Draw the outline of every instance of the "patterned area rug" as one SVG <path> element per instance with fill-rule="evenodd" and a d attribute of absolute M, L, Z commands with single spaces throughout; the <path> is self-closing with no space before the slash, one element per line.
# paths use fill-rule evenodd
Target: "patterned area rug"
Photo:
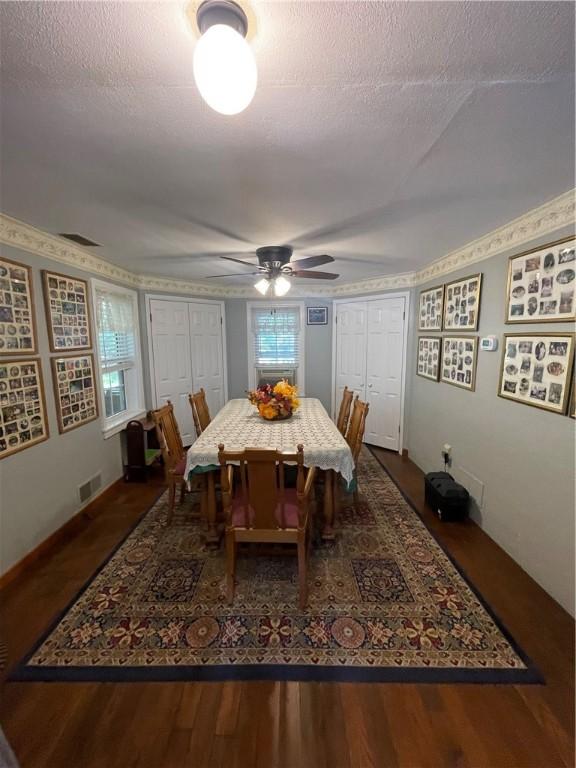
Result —
<path fill-rule="evenodd" d="M 291 556 L 239 555 L 235 603 L 230 607 L 224 600 L 225 553 L 205 549 L 203 525 L 182 506 L 170 527 L 165 526 L 167 494 L 162 496 L 12 675 L 18 680 L 218 680 L 245 679 L 429 682 L 540 682 L 539 676 L 456 568 L 374 456 L 364 449 L 358 478 L 364 501 L 359 515 L 347 503 L 342 503 L 336 544 L 314 546 L 309 569 L 309 608 L 302 613 L 297 608 L 297 560 Z"/>

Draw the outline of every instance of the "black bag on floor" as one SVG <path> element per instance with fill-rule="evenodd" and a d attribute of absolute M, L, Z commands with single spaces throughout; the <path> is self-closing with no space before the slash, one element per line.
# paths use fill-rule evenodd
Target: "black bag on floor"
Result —
<path fill-rule="evenodd" d="M 440 520 L 445 521 L 462 520 L 468 515 L 469 493 L 463 486 L 456 482 L 450 474 L 445 472 L 430 472 L 425 477 L 425 498 L 426 502 L 438 516 Z"/>

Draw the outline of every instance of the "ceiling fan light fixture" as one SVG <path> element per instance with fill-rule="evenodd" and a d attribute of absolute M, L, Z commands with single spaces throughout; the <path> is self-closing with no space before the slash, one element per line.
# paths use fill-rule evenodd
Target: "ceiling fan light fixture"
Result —
<path fill-rule="evenodd" d="M 198 27 L 202 35 L 195 48 L 193 67 L 196 84 L 203 98 L 211 108 L 222 114 L 233 115 L 242 112 L 251 102 L 255 94 L 257 83 L 257 69 L 253 53 L 245 38 L 248 26 L 247 16 L 240 6 L 232 0 L 206 0 L 199 6 L 197 14 Z"/>
<path fill-rule="evenodd" d="M 262 278 L 253 285 L 258 290 L 261 295 L 265 296 L 270 288 L 270 281 L 266 278 Z"/>
<path fill-rule="evenodd" d="M 284 276 L 281 275 L 275 279 L 274 284 L 274 293 L 276 297 L 282 297 L 287 294 L 291 287 L 291 282 Z"/>

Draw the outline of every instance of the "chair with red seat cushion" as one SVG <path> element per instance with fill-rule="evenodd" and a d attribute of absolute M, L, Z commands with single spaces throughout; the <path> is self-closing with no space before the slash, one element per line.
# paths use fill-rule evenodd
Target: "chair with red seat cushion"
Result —
<path fill-rule="evenodd" d="M 176 488 L 180 487 L 180 503 L 182 503 L 186 490 L 185 470 L 186 464 L 186 455 L 175 416 L 172 403 L 169 401 L 159 409 L 151 411 L 151 416 L 155 424 L 158 441 L 161 449 L 165 470 L 165 475 L 169 491 L 169 500 L 168 525 L 172 520 L 175 502 Z"/>
<path fill-rule="evenodd" d="M 284 453 L 276 450 L 246 449 L 241 452 L 226 452 L 224 446 L 219 445 L 219 461 L 221 468 L 221 485 L 226 524 L 227 580 L 227 600 L 232 603 L 234 595 L 236 552 L 237 544 L 241 542 L 294 544 L 297 548 L 299 580 L 299 606 L 304 610 L 307 600 L 306 568 L 307 564 L 307 546 L 309 542 L 309 501 L 315 474 L 315 467 L 305 471 L 303 445 L 298 445 L 296 454 Z M 285 463 L 297 464 L 297 480 L 295 489 L 285 487 Z M 234 489 L 234 465 L 238 465 L 239 487 Z"/>

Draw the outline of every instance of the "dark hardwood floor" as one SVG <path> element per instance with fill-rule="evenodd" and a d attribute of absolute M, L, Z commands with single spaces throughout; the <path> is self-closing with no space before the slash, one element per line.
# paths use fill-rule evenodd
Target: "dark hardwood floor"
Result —
<path fill-rule="evenodd" d="M 422 474 L 409 460 L 381 450 L 382 461 L 432 529 L 545 676 L 547 684 L 534 686 L 292 683 L 3 683 L 1 691 L 0 720 L 23 768 L 208 768 L 225 767 L 292 768 L 444 768 L 551 768 L 574 765 L 574 622 L 526 573 L 474 524 L 440 524 L 424 505 Z M 123 485 L 97 502 L 92 516 L 74 536 L 7 586 L 1 594 L 1 626 L 8 639 L 9 664 L 15 662 L 27 651 L 57 613 L 61 611 L 159 493 L 160 479 L 145 485 Z"/>

